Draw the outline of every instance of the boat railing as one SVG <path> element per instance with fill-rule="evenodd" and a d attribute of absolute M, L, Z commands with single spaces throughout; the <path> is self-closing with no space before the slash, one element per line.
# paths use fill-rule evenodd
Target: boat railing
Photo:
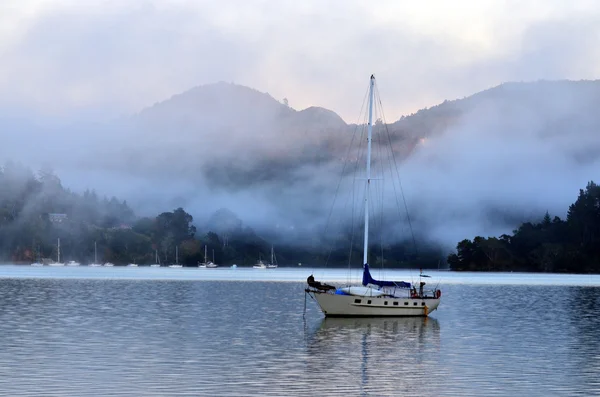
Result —
<path fill-rule="evenodd" d="M 438 299 L 441 295 L 441 291 L 437 288 L 425 290 L 426 289 L 417 289 L 416 287 L 412 287 L 410 290 L 410 298 L 415 299 Z"/>

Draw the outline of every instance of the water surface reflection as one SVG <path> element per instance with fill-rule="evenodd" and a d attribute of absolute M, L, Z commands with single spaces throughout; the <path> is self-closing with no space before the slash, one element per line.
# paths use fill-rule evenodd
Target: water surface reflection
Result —
<path fill-rule="evenodd" d="M 348 319 L 324 318 L 310 299 L 304 312 L 304 283 L 280 282 L 38 279 L 0 279 L 0 396 L 247 396 L 384 395 L 455 396 L 547 396 L 600 395 L 600 288 L 557 286 L 446 285 L 443 303 L 429 318 L 364 318 Z"/>
<path fill-rule="evenodd" d="M 437 361 L 440 344 L 440 323 L 434 318 L 419 318 L 325 318 L 307 334 L 307 371 L 317 384 L 328 385 L 324 392 L 344 391 L 350 392 L 360 390 L 362 394 L 382 395 L 387 394 L 393 395 L 403 390 L 408 390 L 418 386 L 421 393 L 427 393 L 427 387 L 423 388 L 422 376 L 431 376 L 431 369 Z"/>

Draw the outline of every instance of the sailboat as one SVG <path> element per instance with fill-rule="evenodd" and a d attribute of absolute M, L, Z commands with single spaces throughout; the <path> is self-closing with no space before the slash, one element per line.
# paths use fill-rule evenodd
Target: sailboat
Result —
<path fill-rule="evenodd" d="M 198 263 L 198 267 L 201 268 L 206 268 L 207 266 L 207 245 L 205 245 L 204 250 L 204 262 L 202 263 Z"/>
<path fill-rule="evenodd" d="M 200 268 L 214 268 L 218 267 L 218 265 L 214 263 L 214 248 L 212 251 L 213 259 L 213 261 L 209 261 L 207 258 L 207 245 L 205 245 L 204 250 L 204 261 L 203 263 L 199 263 L 198 266 Z"/>
<path fill-rule="evenodd" d="M 95 240 L 94 245 L 94 262 L 88 265 L 88 266 L 93 267 L 100 267 L 103 265 L 99 263 L 98 264 L 97 257 L 97 243 Z"/>
<path fill-rule="evenodd" d="M 155 264 L 152 264 L 149 266 L 154 267 L 160 267 L 160 262 L 158 254 L 158 250 L 155 250 Z"/>
<path fill-rule="evenodd" d="M 38 267 L 40 267 L 44 265 L 43 261 L 40 261 L 39 249 L 39 245 L 37 250 L 36 257 L 36 262 L 31 263 L 31 266 Z"/>
<path fill-rule="evenodd" d="M 212 261 L 207 262 L 206 265 L 207 268 L 214 268 L 218 267 L 218 265 L 214 263 L 214 248 L 212 251 Z"/>
<path fill-rule="evenodd" d="M 57 243 L 57 261 L 49 264 L 49 266 L 64 266 L 64 263 L 61 263 L 60 260 L 60 238 L 58 238 Z"/>
<path fill-rule="evenodd" d="M 364 231 L 362 284 L 337 287 L 316 281 L 312 274 L 307 278 L 308 287 L 304 291 L 315 299 L 323 313 L 328 317 L 381 316 L 427 316 L 431 312 L 437 309 L 440 303 L 441 291 L 437 288 L 431 291 L 424 291 L 425 282 L 419 282 L 418 289 L 410 283 L 402 281 L 395 281 L 375 280 L 371 275 L 368 262 L 369 225 L 369 190 L 371 182 L 371 153 L 375 78 L 372 74 L 370 78 L 367 135 L 366 172 L 364 204 Z"/>
<path fill-rule="evenodd" d="M 253 268 L 258 269 L 265 269 L 268 267 L 264 263 L 260 257 L 260 252 L 259 254 L 259 258 L 258 262 L 254 265 L 253 264 Z"/>
<path fill-rule="evenodd" d="M 175 264 L 172 264 L 168 266 L 171 268 L 182 268 L 183 266 L 179 264 L 178 259 L 178 248 L 176 245 L 176 260 Z"/>
<path fill-rule="evenodd" d="M 274 249 L 272 245 L 271 250 L 271 262 L 265 266 L 267 267 L 265 268 L 270 269 L 277 268 L 278 266 L 276 262 L 275 254 L 274 253 Z"/>

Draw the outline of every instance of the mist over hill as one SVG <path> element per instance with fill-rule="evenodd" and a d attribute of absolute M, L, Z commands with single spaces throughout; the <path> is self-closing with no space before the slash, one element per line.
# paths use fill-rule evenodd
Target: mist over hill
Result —
<path fill-rule="evenodd" d="M 297 242 L 324 225 L 347 152 L 348 144 L 358 125 L 348 124 L 332 111 L 318 107 L 296 110 L 269 95 L 247 87 L 222 82 L 194 88 L 127 117 L 102 123 L 60 122 L 30 122 L 31 117 L 1 117 L 0 127 L 8 133 L 0 151 L 0 158 L 19 161 L 33 168 L 50 167 L 61 175 L 63 184 L 75 190 L 96 189 L 99 193 L 124 198 L 141 216 L 184 206 L 202 228 L 210 229 L 209 218 L 219 208 L 228 208 L 247 225 L 269 234 Z M 497 235 L 511 230 L 524 220 L 541 218 L 546 211 L 561 217 L 580 187 L 597 174 L 600 149 L 598 105 L 600 101 L 600 81 L 540 81 L 531 83 L 507 83 L 462 99 L 448 101 L 394 121 L 384 119 L 396 156 L 409 210 L 416 233 L 423 238 L 450 248 L 463 238 L 478 235 Z M 405 224 L 386 229 L 390 239 L 407 237 Z M 347 94 L 356 97 L 358 117 L 363 92 Z"/>

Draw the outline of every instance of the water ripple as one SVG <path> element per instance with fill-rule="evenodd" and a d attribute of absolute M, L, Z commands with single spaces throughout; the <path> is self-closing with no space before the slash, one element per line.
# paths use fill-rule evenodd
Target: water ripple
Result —
<path fill-rule="evenodd" d="M 45 279 L 2 279 L 0 287 L 0 396 L 311 396 L 348 395 L 381 396 L 417 395 L 424 396 L 547 396 L 600 395 L 600 321 L 597 315 L 600 303 L 600 288 L 551 286 L 446 285 L 443 304 L 430 318 L 382 319 L 324 319 L 310 300 L 303 318 L 303 285 L 299 283 L 265 282 Z"/>

